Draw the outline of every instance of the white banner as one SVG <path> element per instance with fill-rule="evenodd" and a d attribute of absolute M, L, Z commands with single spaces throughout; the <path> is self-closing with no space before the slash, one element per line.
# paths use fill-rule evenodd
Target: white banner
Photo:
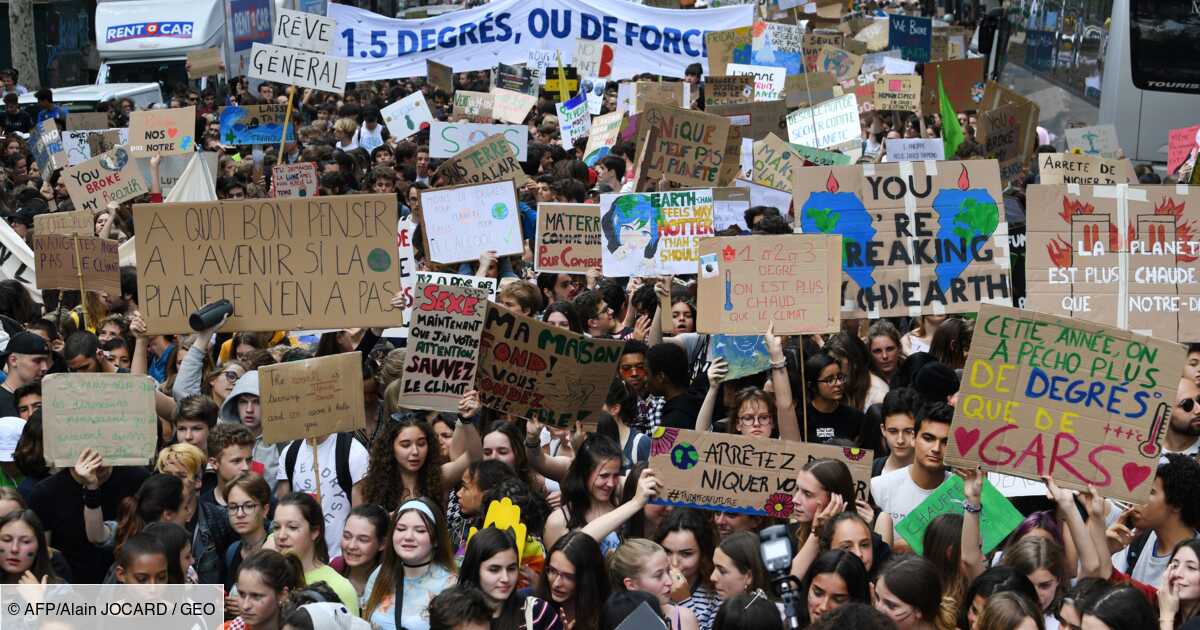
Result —
<path fill-rule="evenodd" d="M 349 59 L 349 80 L 358 81 L 425 76 L 427 58 L 451 66 L 455 72 L 490 69 L 499 62 L 510 64 L 526 63 L 530 49 L 562 50 L 563 64 L 568 66 L 578 38 L 610 44 L 614 53 L 611 79 L 628 78 L 643 71 L 681 78 L 690 63 L 700 63 L 707 70 L 704 33 L 752 26 L 754 5 L 698 10 L 660 9 L 617 0 L 497 0 L 478 7 L 421 20 L 392 19 L 358 8 L 336 3 L 329 4 L 328 16 L 338 21 L 335 54 Z"/>
<path fill-rule="evenodd" d="M 16 233 L 6 221 L 0 221 L 0 279 L 13 279 L 19 281 L 26 289 L 37 303 L 42 303 L 41 293 L 35 286 L 34 257 L 32 249 Z"/>
<path fill-rule="evenodd" d="M 493 135 L 503 134 L 512 147 L 517 156 L 518 161 L 524 161 L 527 157 L 529 132 L 527 127 L 520 125 L 432 121 L 430 131 L 430 157 L 436 159 L 453 157 L 463 150 Z"/>

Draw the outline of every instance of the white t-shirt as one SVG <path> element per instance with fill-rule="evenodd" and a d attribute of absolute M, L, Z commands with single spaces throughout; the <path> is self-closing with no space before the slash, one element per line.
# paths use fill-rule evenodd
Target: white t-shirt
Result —
<path fill-rule="evenodd" d="M 1157 555 L 1157 532 L 1151 531 L 1133 567 L 1129 567 L 1127 563 L 1127 547 L 1120 550 L 1112 555 L 1112 564 L 1115 569 L 1144 584 L 1155 585 L 1159 584 L 1162 575 L 1168 566 L 1171 555 L 1170 551 L 1161 556 Z"/>
<path fill-rule="evenodd" d="M 318 444 L 318 460 L 320 464 L 320 490 L 322 509 L 325 519 L 325 539 L 331 558 L 339 555 L 342 530 L 352 508 L 351 497 L 346 496 L 337 479 L 335 458 L 336 452 L 336 434 L 331 434 Z M 312 449 L 306 441 L 298 450 L 292 481 L 292 491 L 314 494 L 317 489 L 313 469 Z M 363 480 L 367 471 L 369 458 L 367 449 L 358 440 L 351 440 L 349 470 L 353 484 Z M 276 480 L 287 481 L 285 458 L 281 455 Z"/>
<path fill-rule="evenodd" d="M 1200 440 L 1198 440 L 1185 450 L 1177 452 L 1167 450 L 1164 445 L 1160 459 L 1160 464 L 1164 464 L 1168 463 L 1167 455 L 1177 453 L 1194 457 L 1200 454 Z"/>
<path fill-rule="evenodd" d="M 910 511 L 914 509 L 934 491 L 922 489 L 913 482 L 910 473 L 911 465 L 871 478 L 871 494 L 879 507 L 891 515 L 894 528 Z"/>

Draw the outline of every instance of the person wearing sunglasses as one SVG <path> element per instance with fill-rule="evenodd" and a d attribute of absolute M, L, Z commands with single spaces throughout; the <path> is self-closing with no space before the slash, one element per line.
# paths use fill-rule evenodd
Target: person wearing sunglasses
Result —
<path fill-rule="evenodd" d="M 1167 432 L 1162 444 L 1162 454 L 1160 463 L 1165 463 L 1167 453 L 1177 453 L 1194 457 L 1200 453 L 1200 387 L 1193 379 L 1180 379 L 1175 406 L 1173 408 Z"/>

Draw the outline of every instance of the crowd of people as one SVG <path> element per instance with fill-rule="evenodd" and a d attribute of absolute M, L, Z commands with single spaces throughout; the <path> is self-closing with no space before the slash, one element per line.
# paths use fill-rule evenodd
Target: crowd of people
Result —
<path fill-rule="evenodd" d="M 709 357 L 709 336 L 696 333 L 696 281 L 535 272 L 531 243 L 522 257 L 480 252 L 477 262 L 449 267 L 430 262 L 423 251 L 421 191 L 446 184 L 430 157 L 428 129 L 401 140 L 389 136 L 380 108 L 419 90 L 438 119 L 455 119 L 450 95 L 419 78 L 356 83 L 342 95 L 296 91 L 296 140 L 283 146 L 283 161 L 316 163 L 322 195 L 395 194 L 401 220 L 412 221 L 416 268 L 499 278 L 498 303 L 585 336 L 624 340 L 617 372 L 594 425 L 563 429 L 485 409 L 477 392 L 466 392 L 453 415 L 405 408 L 400 386 L 405 344 L 378 329 L 348 328 L 306 343 L 295 331 L 224 332 L 221 324 L 185 337 L 150 335 L 140 314 L 136 268 L 121 267 L 119 294 L 43 292 L 40 304 L 19 280 L 0 280 L 0 359 L 0 580 L 26 584 L 217 584 L 224 588 L 226 628 L 256 630 L 370 627 L 384 629 L 612 630 L 644 607 L 671 630 L 772 630 L 796 618 L 800 627 L 994 630 L 1200 628 L 1200 346 L 1191 346 L 1149 500 L 1124 506 L 1093 490 L 1073 493 L 1044 478 L 1047 495 L 1020 500 L 1024 520 L 993 553 L 982 553 L 981 526 L 983 472 L 948 469 L 943 461 L 974 324 L 971 315 L 845 321 L 837 334 L 787 337 L 763 330 L 771 366 L 758 374 L 729 379 L 726 361 Z M 651 438 L 662 427 L 868 448 L 875 452 L 869 500 L 858 499 L 846 462 L 823 458 L 808 463 L 796 479 L 795 512 L 789 519 L 663 505 L 664 485 L 649 466 Z M 53 468 L 43 456 L 42 378 L 60 372 L 145 374 L 155 379 L 159 447 L 152 466 L 112 466 L 90 448 L 71 467 Z M 362 351 L 365 429 L 276 445 L 263 441 L 259 369 L 270 364 Z M 631 190 L 635 146 L 620 141 L 591 168 L 581 160 L 584 140 L 563 148 L 552 95 L 543 92 L 529 116 L 528 183 L 520 190 L 523 233 L 532 241 L 539 202 L 595 203 L 601 193 Z M 70 116 L 42 89 L 35 112 L 22 111 L 7 73 L 0 205 L 13 232 L 30 241 L 37 214 L 74 210 L 60 171 L 41 173 L 23 137 L 40 123 Z M 220 104 L 287 103 L 285 88 L 235 79 L 216 90 L 179 86 L 167 106 L 196 106 L 199 146 L 219 156 L 215 192 L 220 199 L 268 197 L 276 151 L 223 145 L 218 120 Z M 935 517 L 916 554 L 894 526 L 953 474 L 963 479 L 963 513 Z M 940 117 L 871 112 L 861 116 L 865 154 L 879 153 L 884 138 L 938 136 Z M 794 555 L 787 575 L 767 573 L 758 532 L 776 523 L 787 525 Z M 789 208 L 756 206 L 729 233 L 790 234 Z M 96 233 L 124 240 L 133 236 L 132 203 L 162 200 L 156 186 L 151 197 L 108 207 L 96 215 Z M 1024 185 L 1038 180 L 1032 159 L 1005 193 L 1010 224 L 1024 219 Z M 985 158 L 968 111 L 957 159 Z M 100 104 L 112 127 L 127 126 L 132 100 Z M 456 89 L 489 91 L 487 71 L 456 74 Z M 483 524 L 506 501 L 519 508 L 519 523 Z M 687 71 L 696 108 L 703 108 L 703 77 L 698 66 Z M 780 581 L 794 581 L 800 601 L 793 611 L 780 597 Z M 616 84 L 610 84 L 601 111 L 616 109 Z"/>

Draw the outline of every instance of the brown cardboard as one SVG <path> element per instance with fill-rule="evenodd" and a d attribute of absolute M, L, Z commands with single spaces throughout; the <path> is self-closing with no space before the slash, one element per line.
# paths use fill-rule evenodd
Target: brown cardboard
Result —
<path fill-rule="evenodd" d="M 843 47 L 845 37 L 842 33 L 834 31 L 816 31 L 804 34 L 802 48 L 804 62 L 806 66 L 806 72 L 813 72 L 818 71 L 818 60 L 823 46 Z"/>
<path fill-rule="evenodd" d="M 171 109 L 137 110 L 130 113 L 129 132 L 129 148 L 132 156 L 139 157 L 158 155 L 184 155 L 194 152 L 196 148 L 194 138 L 196 122 L 196 107 L 191 106 Z"/>
<path fill-rule="evenodd" d="M 1038 105 L 1020 94 L 993 81 L 988 81 L 985 87 L 983 98 L 979 104 L 980 113 L 1008 106 L 1013 108 L 1004 112 L 1015 117 L 1015 126 L 1011 120 L 1005 120 L 1005 127 L 1018 127 L 1015 150 L 1015 155 L 1006 160 L 997 155 L 1001 165 L 1001 173 L 1003 181 L 1010 181 L 1023 164 L 1036 149 L 1038 144 L 1037 128 L 1040 112 Z M 990 124 L 1001 122 L 994 117 L 989 123 L 989 128 L 984 130 L 983 117 L 981 114 L 978 132 L 985 134 L 1000 126 Z"/>
<path fill-rule="evenodd" d="M 1094 323 L 993 305 L 981 306 L 960 388 L 945 463 L 952 466 L 975 467 L 1031 479 L 1047 474 L 1064 489 L 1085 490 L 1092 483 L 1105 498 L 1141 503 L 1149 496 L 1177 393 L 1178 375 L 1182 373 L 1187 356 L 1177 344 Z"/>
<path fill-rule="evenodd" d="M 898 111 L 920 113 L 921 101 L 922 79 L 920 75 L 892 75 L 882 74 L 877 77 L 874 86 L 874 109 L 885 111 Z"/>
<path fill-rule="evenodd" d="M 81 267 L 83 271 L 83 284 L 88 291 L 105 292 L 113 296 L 120 295 L 121 291 L 117 241 L 90 236 L 70 236 L 59 234 L 39 234 L 35 232 L 33 240 L 33 248 L 35 259 L 36 285 L 39 290 L 54 289 L 78 290 L 81 284 L 77 270 Z M 79 267 L 76 264 L 76 239 L 78 239 Z"/>
<path fill-rule="evenodd" d="M 110 127 L 108 112 L 72 112 L 67 119 L 67 130 L 82 130 L 105 129 Z"/>
<path fill-rule="evenodd" d="M 395 194 L 357 194 L 306 199 L 284 198 L 153 204 L 139 204 L 134 207 L 140 309 L 151 335 L 189 332 L 188 315 L 207 303 L 224 298 L 234 303 L 234 314 L 223 328 L 228 331 L 340 329 L 351 323 L 366 327 L 388 327 L 402 325 L 402 314 L 389 303 L 400 287 L 400 271 L 396 247 L 397 204 Z"/>
<path fill-rule="evenodd" d="M 108 153 L 92 158 L 75 166 L 64 169 L 62 179 L 65 183 L 69 196 L 77 209 L 92 212 L 98 212 L 106 208 L 110 202 L 120 203 L 147 193 L 148 189 L 140 170 L 125 147 L 118 146 Z"/>
<path fill-rule="evenodd" d="M 782 136 L 787 136 L 786 119 L 788 109 L 785 100 L 775 100 L 741 104 L 715 105 L 706 108 L 707 113 L 724 117 L 730 121 L 731 128 L 737 126 L 744 138 L 760 140 L 772 133 Z"/>
<path fill-rule="evenodd" d="M 1200 215 L 1194 199 L 1195 188 L 1168 186 L 1129 186 L 1123 191 L 1116 186 L 1030 185 L 1027 190 L 1027 207 L 1040 209 L 1027 215 L 1026 286 L 1026 307 L 1046 313 L 1120 328 L 1179 342 L 1200 342 L 1200 248 L 1198 234 Z"/>
<path fill-rule="evenodd" d="M 480 339 L 490 291 L 478 288 L 419 283 L 414 293 L 415 297 L 402 378 L 400 402 L 404 407 L 455 413 L 462 396 L 474 386 Z"/>
<path fill-rule="evenodd" d="M 1118 160 L 1080 154 L 1062 153 L 1038 154 L 1039 182 L 1046 185 L 1067 184 L 1096 185 L 1109 185 L 1121 183 L 1130 184 L 1137 184 L 1138 180 L 1128 160 Z"/>
<path fill-rule="evenodd" d="M 366 428 L 361 353 L 356 351 L 259 367 L 259 383 L 263 442 L 273 444 L 308 438 L 319 438 L 334 433 L 355 431 Z"/>
<path fill-rule="evenodd" d="M 55 234 L 69 236 L 73 235 L 88 236 L 95 236 L 95 225 L 93 212 L 78 210 L 79 211 L 45 213 L 34 216 L 34 235 L 41 235 Z"/>
<path fill-rule="evenodd" d="M 705 34 L 705 40 L 707 51 L 709 75 L 726 75 L 726 64 L 733 62 L 733 53 L 736 48 L 744 47 L 748 58 L 752 43 L 751 26 L 721 31 L 710 31 Z"/>
<path fill-rule="evenodd" d="M 732 186 L 734 181 L 742 171 L 740 162 L 742 139 L 741 127 L 731 125 L 727 136 L 721 164 L 718 172 L 717 181 L 718 186 Z"/>
<path fill-rule="evenodd" d="M 477 184 L 443 187 L 421 191 L 422 221 L 428 259 L 434 262 L 446 264 L 476 261 L 483 251 L 494 250 L 498 256 L 522 255 L 523 247 L 516 188 L 511 179 Z"/>
<path fill-rule="evenodd" d="M 223 73 L 223 62 L 220 48 L 208 48 L 187 53 L 187 73 L 189 79 L 198 79 Z"/>
<path fill-rule="evenodd" d="M 275 197 L 314 197 L 318 195 L 319 184 L 316 166 L 315 162 L 301 162 L 289 164 L 276 164 L 272 170 L 272 179 Z"/>
<path fill-rule="evenodd" d="M 645 112 L 653 105 L 661 105 L 678 108 L 683 103 L 684 83 L 679 81 L 668 82 L 664 81 L 639 81 L 634 84 L 634 106 L 632 114 L 639 114 Z"/>
<path fill-rule="evenodd" d="M 724 155 L 717 148 L 725 148 L 731 124 L 725 117 L 658 104 L 653 104 L 644 109 L 638 120 L 638 139 L 640 143 L 652 127 L 658 131 L 657 140 L 643 164 L 646 176 L 656 179 L 660 177 L 683 186 L 702 187 L 719 185 L 719 172 Z"/>
<path fill-rule="evenodd" d="M 816 66 L 818 71 L 832 73 L 839 83 L 852 80 L 859 75 L 863 62 L 863 57 L 840 48 L 829 45 L 823 45 L 820 49 Z"/>
<path fill-rule="evenodd" d="M 446 159 L 437 170 L 437 175 L 444 176 L 446 184 L 453 185 L 474 184 L 505 180 L 513 180 L 521 187 L 528 179 L 510 143 L 503 134 L 495 134 L 463 150 L 453 157 Z"/>
<path fill-rule="evenodd" d="M 700 243 L 696 332 L 742 335 L 761 335 L 773 321 L 776 334 L 782 335 L 826 333 L 839 331 L 841 303 L 841 267 L 838 260 L 842 247 L 841 236 L 821 234 L 787 234 L 704 238 Z"/>
<path fill-rule="evenodd" d="M 925 112 L 939 112 L 937 69 L 940 68 L 947 96 L 950 100 L 956 112 L 979 110 L 984 91 L 984 71 L 986 58 L 981 57 L 963 60 L 951 60 L 927 63 L 923 65 L 922 105 Z"/>
<path fill-rule="evenodd" d="M 493 88 L 494 98 L 492 115 L 498 120 L 506 123 L 523 124 L 537 102 L 537 95 L 524 93 L 500 88 Z"/>
<path fill-rule="evenodd" d="M 538 203 L 535 267 L 537 272 L 585 274 L 592 269 L 601 267 L 600 213 L 598 204 Z"/>
<path fill-rule="evenodd" d="M 840 95 L 843 91 L 835 75 L 829 72 L 823 72 L 814 70 L 803 74 L 787 76 L 785 83 L 785 98 L 788 107 L 804 107 L 825 101 Z"/>
<path fill-rule="evenodd" d="M 705 104 L 706 108 L 715 105 L 754 103 L 754 75 L 733 75 L 731 76 L 710 76 L 705 79 L 704 91 Z"/>
<path fill-rule="evenodd" d="M 753 182 L 780 190 L 787 190 L 791 185 L 792 170 L 804 165 L 804 159 L 793 151 L 790 144 L 773 134 L 768 134 L 763 140 L 754 142 L 752 151 L 753 157 Z"/>
<path fill-rule="evenodd" d="M 1037 105 L 1027 101 L 1019 104 L 1007 104 L 978 113 L 977 140 L 984 149 L 986 157 L 997 159 L 1000 165 L 1002 181 L 1011 182 L 1021 171 L 1030 155 L 1025 151 L 1034 149 L 1034 142 L 1030 142 L 1030 137 L 1036 139 L 1036 129 L 1038 109 Z"/>
<path fill-rule="evenodd" d="M 104 457 L 104 466 L 144 466 L 149 464 L 155 453 L 158 434 L 158 424 L 154 401 L 155 383 L 150 377 L 143 375 L 108 373 L 57 373 L 46 375 L 42 381 L 43 403 L 43 444 L 45 461 L 51 466 L 68 468 L 73 467 L 84 449 L 92 449 Z"/>
<path fill-rule="evenodd" d="M 427 60 L 427 77 L 430 83 L 435 89 L 439 89 L 450 95 L 454 93 L 453 72 L 451 67 L 431 60 Z"/>
<path fill-rule="evenodd" d="M 1008 242 L 998 167 L 994 160 L 975 160 L 960 162 L 915 162 L 793 169 L 794 195 L 798 232 L 842 234 L 844 251 L 843 317 L 869 318 L 938 313 L 975 312 L 983 301 L 1011 303 Z"/>
<path fill-rule="evenodd" d="M 623 345 L 621 341 L 589 338 L 511 311 L 495 303 L 489 303 L 481 341 L 476 387 L 484 406 L 520 418 L 537 419 L 550 426 L 568 428 L 578 421 L 583 421 L 599 412 L 614 377 Z"/>
<path fill-rule="evenodd" d="M 664 489 L 655 503 L 709 510 L 730 511 L 787 519 L 795 514 L 794 496 L 797 492 L 797 476 L 807 463 L 815 459 L 829 459 L 841 461 L 847 465 L 853 479 L 856 499 L 866 501 L 869 497 L 873 452 L 866 449 L 797 442 L 768 438 L 755 438 L 734 434 L 659 427 L 652 432 L 650 465 Z"/>
<path fill-rule="evenodd" d="M 451 121 L 467 119 L 471 122 L 486 123 L 493 123 L 493 111 L 494 95 L 489 92 L 479 92 L 463 90 L 459 90 L 454 93 L 452 104 L 454 109 L 450 117 Z"/>

